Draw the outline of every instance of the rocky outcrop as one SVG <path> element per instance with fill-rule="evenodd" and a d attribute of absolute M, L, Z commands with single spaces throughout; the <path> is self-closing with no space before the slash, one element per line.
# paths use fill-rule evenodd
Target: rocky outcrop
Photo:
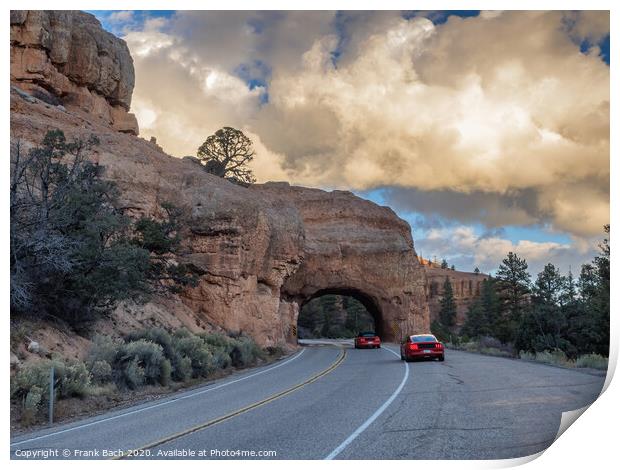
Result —
<path fill-rule="evenodd" d="M 141 326 L 187 327 L 192 330 L 223 330 L 251 334 L 261 345 L 296 344 L 294 329 L 301 304 L 326 292 L 356 296 L 375 317 L 379 333 L 387 340 L 398 339 L 402 334 L 429 331 L 429 312 L 425 294 L 426 277 L 414 250 L 410 227 L 389 208 L 376 205 L 347 192 L 294 187 L 282 182 L 244 188 L 209 174 L 192 158 L 178 159 L 165 154 L 157 144 L 133 136 L 126 112 L 130 102 L 134 76 L 130 58 L 123 42 L 105 32 L 91 15 L 75 12 L 11 12 L 11 140 L 20 140 L 25 147 L 37 145 L 49 129 L 62 129 L 68 139 L 97 136 L 100 143 L 88 157 L 104 168 L 104 177 L 114 182 L 120 191 L 122 205 L 130 215 L 161 215 L 164 201 L 185 209 L 186 218 L 181 235 L 183 242 L 178 261 L 190 264 L 200 278 L 198 286 L 168 298 L 156 298 L 145 306 L 121 304 L 110 318 L 101 321 L 96 329 L 106 333 L 122 333 Z"/>
<path fill-rule="evenodd" d="M 68 108 L 78 108 L 105 122 L 119 131 L 138 135 L 138 126 L 134 115 L 129 113 L 134 82 L 134 72 L 133 61 L 125 42 L 104 30 L 99 22 L 93 15 L 78 11 L 29 11 L 13 10 L 11 14 L 11 82 L 33 95 L 51 104 L 60 104 Z"/>
<path fill-rule="evenodd" d="M 456 326 L 461 327 L 467 318 L 467 312 L 468 308 L 473 301 L 479 297 L 483 280 L 489 277 L 487 274 L 456 271 L 449 269 L 444 269 L 432 264 L 423 266 L 427 278 L 426 291 L 430 313 L 430 319 L 431 323 L 439 318 L 440 304 L 444 291 L 444 284 L 447 277 L 450 281 L 457 309 Z"/>
<path fill-rule="evenodd" d="M 184 325 L 193 330 L 216 329 L 247 332 L 264 345 L 295 342 L 293 331 L 300 305 L 318 295 L 329 292 L 352 295 L 362 301 L 376 318 L 378 328 L 386 339 L 394 339 L 406 331 L 427 331 L 429 323 L 424 287 L 426 282 L 423 269 L 416 258 L 409 226 L 388 208 L 379 206 L 346 192 L 293 187 L 279 183 L 243 188 L 206 173 L 192 159 L 177 159 L 162 152 L 157 145 L 139 138 L 119 133 L 97 121 L 90 121 L 90 114 L 60 109 L 37 99 L 30 100 L 15 91 L 11 96 L 11 138 L 35 146 L 49 129 L 61 128 L 69 138 L 96 134 L 100 141 L 91 158 L 105 168 L 105 177 L 115 182 L 121 191 L 123 207 L 133 214 L 159 215 L 162 202 L 171 202 L 186 209 L 188 216 L 183 235 L 184 243 L 180 261 L 190 263 L 200 275 L 200 284 L 172 299 L 161 299 L 143 310 L 153 313 L 141 319 L 142 324 Z M 113 319 L 119 329 L 136 327 L 135 317 L 143 313 L 128 312 L 124 305 Z M 164 305 L 171 318 L 167 321 L 160 306 Z"/>
<path fill-rule="evenodd" d="M 282 307 L 289 305 L 291 321 L 296 321 L 296 313 L 301 305 L 315 297 L 326 293 L 350 295 L 360 300 L 374 317 L 378 332 L 385 340 L 396 341 L 409 332 L 424 332 L 429 330 L 429 315 L 425 294 L 426 278 L 414 250 L 410 226 L 390 209 L 360 198 L 347 191 L 337 191 L 327 192 L 317 189 L 290 186 L 285 183 L 268 183 L 264 185 L 255 185 L 252 190 L 282 203 L 292 203 L 301 215 L 305 233 L 303 260 L 298 269 L 285 279 L 281 290 Z"/>

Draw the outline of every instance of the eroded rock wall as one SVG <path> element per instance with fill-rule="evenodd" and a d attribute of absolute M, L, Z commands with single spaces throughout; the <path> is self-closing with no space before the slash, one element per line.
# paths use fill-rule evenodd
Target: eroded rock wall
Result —
<path fill-rule="evenodd" d="M 301 304 L 327 290 L 359 296 L 378 320 L 378 328 L 386 339 L 396 339 L 406 332 L 428 331 L 429 317 L 425 294 L 426 276 L 415 254 L 409 225 L 397 217 L 391 209 L 377 205 L 346 192 L 293 187 L 280 183 L 243 188 L 206 173 L 194 159 L 170 157 L 156 144 L 137 137 L 118 124 L 127 118 L 133 86 L 133 67 L 125 42 L 104 31 L 93 15 L 77 12 L 11 12 L 11 142 L 21 141 L 25 149 L 38 144 L 48 130 L 62 129 L 68 139 L 98 136 L 100 143 L 88 157 L 105 168 L 104 177 L 115 182 L 120 190 L 122 207 L 131 215 L 160 216 L 163 202 L 170 202 L 185 209 L 187 216 L 181 236 L 183 241 L 179 261 L 191 264 L 200 277 L 198 286 L 168 297 L 156 298 L 144 306 L 124 304 L 95 327 L 102 332 L 122 334 L 136 328 L 157 325 L 172 327 L 184 326 L 192 330 L 219 330 L 248 333 L 264 346 L 296 343 L 293 330 Z"/>
<path fill-rule="evenodd" d="M 479 297 L 483 279 L 487 279 L 489 275 L 458 271 L 431 266 L 425 266 L 424 269 L 426 273 L 427 281 L 426 291 L 428 300 L 431 323 L 439 318 L 440 304 L 441 299 L 444 293 L 444 284 L 447 277 L 451 284 L 457 309 L 456 326 L 459 327 L 463 325 L 467 317 L 467 311 L 471 303 Z"/>
<path fill-rule="evenodd" d="M 23 89 L 51 104 L 60 104 L 69 108 L 78 108 L 107 123 L 117 130 L 138 135 L 138 126 L 134 115 L 128 113 L 135 81 L 133 61 L 125 42 L 102 28 L 100 23 L 93 15 L 79 11 L 53 11 L 13 10 L 10 15 L 11 27 L 10 39 L 11 45 L 11 82 Z"/>
<path fill-rule="evenodd" d="M 253 186 L 253 190 L 270 198 L 291 203 L 299 210 L 305 228 L 305 240 L 303 260 L 299 268 L 285 280 L 282 290 L 283 300 L 301 305 L 318 294 L 325 293 L 338 293 L 355 296 L 364 303 L 375 318 L 377 330 L 385 340 L 396 341 L 406 334 L 429 331 L 429 314 L 425 292 L 426 280 L 424 271 L 415 254 L 410 226 L 387 207 L 383 207 L 358 197 L 347 191 L 326 192 L 318 189 L 289 186 L 285 183 L 269 183 Z"/>

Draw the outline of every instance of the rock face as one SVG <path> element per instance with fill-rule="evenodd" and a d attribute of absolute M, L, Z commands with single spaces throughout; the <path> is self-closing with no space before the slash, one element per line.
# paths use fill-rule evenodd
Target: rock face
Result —
<path fill-rule="evenodd" d="M 426 291 L 430 312 L 430 319 L 431 323 L 439 318 L 440 302 L 443 295 L 446 277 L 450 280 L 457 309 L 456 325 L 458 327 L 462 326 L 466 319 L 467 310 L 472 301 L 479 297 L 483 279 L 488 279 L 488 275 L 457 271 L 453 271 L 450 269 L 443 269 L 439 267 L 425 265 L 424 270 L 427 278 Z"/>
<path fill-rule="evenodd" d="M 101 24 L 93 15 L 78 11 L 18 11 L 11 11 L 11 82 L 49 103 L 79 108 L 106 122 L 119 131 L 138 135 L 138 126 L 134 115 L 128 112 L 135 80 L 133 62 L 125 42 L 102 29 Z"/>
<path fill-rule="evenodd" d="M 68 139 L 96 135 L 101 142 L 89 157 L 105 169 L 104 177 L 115 182 L 121 193 L 121 203 L 130 215 L 162 215 L 162 203 L 169 202 L 185 209 L 187 216 L 181 236 L 184 244 L 178 260 L 190 264 L 200 275 L 199 285 L 175 296 L 155 299 L 145 306 L 123 305 L 96 327 L 103 333 L 123 333 L 133 328 L 156 325 L 171 327 L 184 326 L 192 330 L 222 330 L 248 333 L 262 346 L 296 344 L 294 329 L 301 304 L 324 293 L 350 294 L 363 302 L 376 319 L 377 329 L 385 340 L 396 340 L 404 334 L 429 331 L 429 318 L 425 272 L 415 254 L 410 227 L 391 210 L 342 191 L 329 192 L 274 183 L 243 188 L 206 173 L 193 158 L 178 159 L 165 154 L 157 144 L 134 136 L 125 121 L 133 87 L 133 68 L 124 42 L 106 33 L 92 16 L 77 12 L 12 12 L 11 21 L 11 116 L 11 141 L 20 140 L 25 147 L 37 145 L 49 129 L 62 129 Z M 52 105 L 51 98 L 61 99 L 63 106 Z M 90 99 L 93 106 L 82 106 Z"/>
<path fill-rule="evenodd" d="M 281 309 L 287 310 L 292 324 L 296 324 L 299 308 L 306 302 L 325 293 L 350 295 L 362 302 L 375 319 L 378 334 L 386 340 L 396 341 L 409 332 L 429 331 L 429 313 L 426 301 L 424 271 L 418 260 L 414 250 L 410 226 L 398 217 L 390 208 L 379 206 L 345 191 L 327 192 L 313 188 L 292 187 L 285 183 L 269 183 L 264 185 L 255 185 L 252 190 L 282 203 L 292 203 L 301 215 L 305 232 L 305 239 L 302 262 L 296 271 L 286 278 L 281 289 Z"/>

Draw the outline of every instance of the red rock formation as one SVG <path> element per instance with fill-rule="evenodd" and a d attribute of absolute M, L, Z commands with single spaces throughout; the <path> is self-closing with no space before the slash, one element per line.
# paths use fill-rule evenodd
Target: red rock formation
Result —
<path fill-rule="evenodd" d="M 447 276 L 450 280 L 457 308 L 456 326 L 460 327 L 465 322 L 467 310 L 472 301 L 479 297 L 482 281 L 488 277 L 487 275 L 458 271 L 453 271 L 450 269 L 443 269 L 432 264 L 424 266 L 427 279 L 426 291 L 430 312 L 430 319 L 431 323 L 438 319 L 440 308 L 440 301 L 443 295 L 445 281 Z"/>
<path fill-rule="evenodd" d="M 425 293 L 426 277 L 414 250 L 410 227 L 391 210 L 342 191 L 329 192 L 274 183 L 244 188 L 206 173 L 193 158 L 178 159 L 165 154 L 157 144 L 117 131 L 132 97 L 133 69 L 124 42 L 104 32 L 92 16 L 76 12 L 12 12 L 11 117 L 11 141 L 21 140 L 27 147 L 38 144 L 48 130 L 60 128 L 68 138 L 96 135 L 101 143 L 90 157 L 105 169 L 104 177 L 114 181 L 120 190 L 122 206 L 132 214 L 160 215 L 162 202 L 171 202 L 186 209 L 189 216 L 182 233 L 183 249 L 178 261 L 192 264 L 200 274 L 199 286 L 168 298 L 157 298 L 145 306 L 121 305 L 110 319 L 103 320 L 96 328 L 105 332 L 124 332 L 137 327 L 156 325 L 214 330 L 242 331 L 253 336 L 261 345 L 296 344 L 292 332 L 301 304 L 322 293 L 350 294 L 360 299 L 377 319 L 377 327 L 386 340 L 394 340 L 406 333 L 429 331 L 429 313 Z M 87 109 L 80 104 L 89 100 L 102 106 Z M 54 106 L 52 98 L 60 99 L 65 106 Z"/>
<path fill-rule="evenodd" d="M 138 135 L 138 126 L 134 115 L 127 112 L 130 106 L 134 82 L 133 62 L 125 42 L 102 29 L 100 23 L 93 15 L 78 11 L 27 11 L 13 10 L 11 14 L 11 82 L 33 95 L 53 104 L 61 104 L 68 108 L 78 108 L 108 123 L 116 130 Z"/>

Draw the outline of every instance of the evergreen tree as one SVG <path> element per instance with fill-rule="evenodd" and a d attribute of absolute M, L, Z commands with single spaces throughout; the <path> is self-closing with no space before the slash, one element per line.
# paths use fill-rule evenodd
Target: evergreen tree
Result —
<path fill-rule="evenodd" d="M 496 275 L 498 292 L 501 303 L 501 320 L 498 324 L 496 330 L 497 338 L 501 341 L 506 343 L 514 340 L 522 315 L 523 310 L 527 303 L 530 290 L 530 275 L 527 270 L 528 266 L 526 261 L 520 258 L 513 252 L 510 251 L 499 267 Z"/>
<path fill-rule="evenodd" d="M 565 329 L 565 319 L 560 303 L 564 291 L 565 279 L 554 265 L 550 263 L 544 267 L 542 272 L 537 275 L 532 294 L 532 301 L 523 311 L 519 327 L 516 333 L 515 342 L 515 347 L 520 350 L 539 351 L 559 348 L 565 350 L 570 349 L 568 343 L 562 334 Z"/>
<path fill-rule="evenodd" d="M 441 266 L 442 269 L 448 269 L 448 262 L 444 259 L 442 259 Z"/>
<path fill-rule="evenodd" d="M 439 322 L 445 327 L 449 328 L 455 326 L 456 316 L 456 306 L 452 286 L 449 277 L 446 277 L 443 287 L 443 293 L 440 301 Z"/>

